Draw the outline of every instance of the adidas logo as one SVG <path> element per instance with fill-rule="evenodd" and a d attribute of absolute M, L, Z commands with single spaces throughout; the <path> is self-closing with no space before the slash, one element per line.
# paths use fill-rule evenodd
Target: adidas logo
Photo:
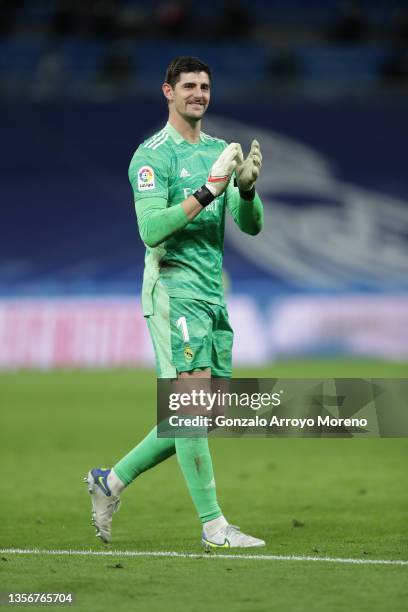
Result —
<path fill-rule="evenodd" d="M 189 172 L 183 167 L 181 171 L 179 176 L 181 177 L 179 178 L 185 178 L 191 176 Z"/>

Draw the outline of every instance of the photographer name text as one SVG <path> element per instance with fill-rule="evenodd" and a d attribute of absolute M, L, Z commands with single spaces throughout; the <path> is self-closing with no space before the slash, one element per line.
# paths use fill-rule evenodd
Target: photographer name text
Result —
<path fill-rule="evenodd" d="M 193 416 L 171 415 L 169 418 L 169 425 L 173 427 L 222 427 L 226 428 L 233 427 L 240 427 L 244 428 L 253 427 L 269 427 L 292 428 L 301 428 L 299 429 L 318 427 L 365 427 L 369 424 L 366 418 L 339 418 L 328 415 L 322 416 L 303 418 L 281 418 L 275 415 L 269 418 L 262 417 L 257 415 L 253 417 L 228 417 L 221 415 L 215 417 L 201 416 Z"/>

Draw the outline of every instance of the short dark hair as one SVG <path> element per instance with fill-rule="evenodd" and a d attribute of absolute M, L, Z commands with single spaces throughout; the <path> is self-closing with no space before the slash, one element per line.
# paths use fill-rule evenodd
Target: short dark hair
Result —
<path fill-rule="evenodd" d="M 180 78 L 180 74 L 184 72 L 207 72 L 210 82 L 212 77 L 210 67 L 198 58 L 189 56 L 179 56 L 172 60 L 167 68 L 165 78 L 165 82 L 171 85 L 173 89 Z"/>

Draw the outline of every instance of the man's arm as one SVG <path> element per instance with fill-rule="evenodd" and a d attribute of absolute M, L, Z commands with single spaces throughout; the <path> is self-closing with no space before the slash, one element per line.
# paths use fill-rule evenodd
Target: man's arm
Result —
<path fill-rule="evenodd" d="M 180 204 L 167 208 L 167 202 L 166 198 L 156 197 L 143 198 L 136 202 L 136 211 L 140 235 L 144 243 L 150 247 L 155 247 L 183 228 L 203 210 L 203 208 L 192 194 Z"/>
<path fill-rule="evenodd" d="M 255 183 L 259 175 L 262 164 L 262 156 L 259 143 L 253 139 L 248 157 L 244 160 L 241 149 L 238 156 L 238 164 L 236 170 L 236 186 L 229 184 L 227 194 L 227 205 L 237 225 L 242 231 L 251 235 L 256 235 L 261 231 L 263 223 L 263 205 L 261 199 L 255 191 Z"/>
<path fill-rule="evenodd" d="M 204 207 L 211 203 L 214 199 L 223 193 L 227 187 L 232 173 L 237 164 L 236 159 L 240 145 L 232 142 L 221 154 L 212 167 L 206 183 L 193 194 L 189 196 L 181 203 L 167 208 L 167 198 L 160 196 L 138 197 L 138 193 L 131 178 L 132 186 L 135 192 L 136 211 L 141 238 L 147 246 L 154 247 L 169 238 L 178 231 L 182 229 L 202 211 Z"/>
<path fill-rule="evenodd" d="M 239 190 L 235 188 L 231 185 L 227 193 L 227 205 L 236 224 L 243 232 L 252 235 L 256 235 L 261 231 L 263 224 L 263 205 L 259 195 L 255 192 L 252 199 L 248 200 L 244 199 L 240 194 Z"/>

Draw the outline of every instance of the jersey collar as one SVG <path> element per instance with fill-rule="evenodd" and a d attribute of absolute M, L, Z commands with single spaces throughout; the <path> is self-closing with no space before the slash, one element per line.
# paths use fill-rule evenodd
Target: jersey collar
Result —
<path fill-rule="evenodd" d="M 167 122 L 165 128 L 168 133 L 172 139 L 173 139 L 176 144 L 181 144 L 182 142 L 186 142 L 186 143 L 194 146 L 194 144 L 200 144 L 198 143 L 190 143 L 187 141 L 185 139 L 169 122 Z M 203 132 L 200 132 L 200 141 L 203 142 L 204 140 Z"/>

